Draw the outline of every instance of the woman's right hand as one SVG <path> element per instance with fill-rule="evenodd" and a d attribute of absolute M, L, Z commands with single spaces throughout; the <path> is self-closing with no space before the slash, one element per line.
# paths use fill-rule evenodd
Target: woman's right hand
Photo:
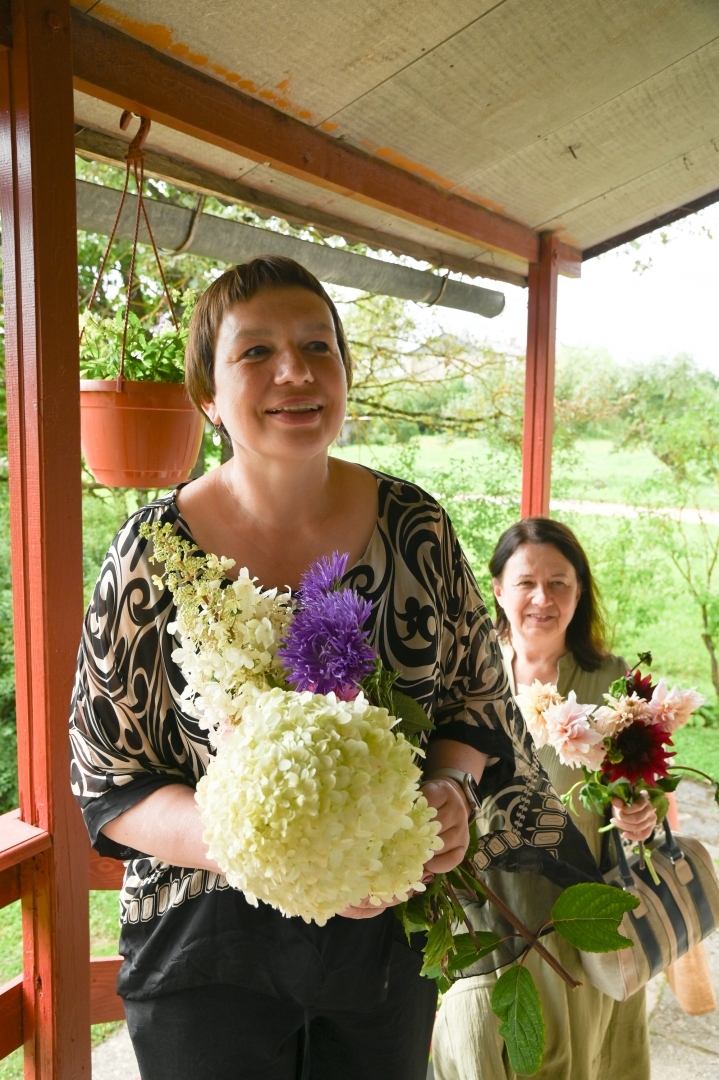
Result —
<path fill-rule="evenodd" d="M 657 814 L 650 802 L 646 792 L 641 792 L 639 798 L 629 806 L 617 798 L 612 799 L 613 812 L 611 821 L 622 833 L 625 839 L 636 842 L 646 841 L 651 835 L 657 823 Z"/>

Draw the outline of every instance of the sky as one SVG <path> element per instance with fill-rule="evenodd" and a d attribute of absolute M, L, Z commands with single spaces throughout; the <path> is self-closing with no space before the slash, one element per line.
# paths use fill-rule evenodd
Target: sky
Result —
<path fill-rule="evenodd" d="M 719 374 L 719 205 L 714 205 L 669 227 L 584 263 L 580 279 L 559 278 L 557 329 L 557 346 L 576 346 L 594 350 L 606 349 L 616 362 L 644 364 L 659 356 L 672 357 L 683 352 L 694 358 L 698 366 Z M 526 344 L 526 289 L 478 279 L 474 283 L 502 289 L 506 298 L 505 311 L 493 320 L 448 309 L 432 309 L 422 321 L 435 319 L 446 331 L 471 335 L 500 348 L 509 346 L 523 352 Z"/>

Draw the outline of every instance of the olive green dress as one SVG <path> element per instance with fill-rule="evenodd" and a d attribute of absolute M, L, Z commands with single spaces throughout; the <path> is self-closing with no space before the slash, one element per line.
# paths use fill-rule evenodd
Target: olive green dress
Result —
<path fill-rule="evenodd" d="M 546 1025 L 546 1044 L 543 1066 L 535 1078 L 546 1080 L 650 1080 L 649 1041 L 644 988 L 624 1002 L 616 1002 L 587 983 L 577 951 L 555 933 L 546 939 L 546 946 L 583 986 L 573 991 L 533 952 L 525 962 L 540 992 Z M 498 1032 L 499 1022 L 490 1007 L 490 995 L 498 973 L 461 979 L 444 995 L 434 1032 L 433 1061 L 436 1080 L 516 1080 Z M 601 704 L 610 683 L 627 670 L 621 659 L 610 655 L 597 672 L 585 672 L 568 653 L 559 662 L 558 691 L 565 696 L 573 689 L 580 704 Z M 557 793 L 564 794 L 582 777 L 581 770 L 562 765 L 552 747 L 545 746 L 537 753 Z M 579 814 L 574 819 L 599 861 L 601 819 L 575 803 Z M 512 692 L 516 693 L 512 671 L 513 649 L 508 642 L 501 643 Z"/>

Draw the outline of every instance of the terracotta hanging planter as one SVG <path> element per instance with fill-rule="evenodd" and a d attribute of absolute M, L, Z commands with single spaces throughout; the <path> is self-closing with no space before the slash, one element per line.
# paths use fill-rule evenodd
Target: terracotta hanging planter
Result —
<path fill-rule="evenodd" d="M 93 377 L 80 380 L 82 450 L 87 466 L 98 484 L 111 487 L 156 488 L 173 486 L 187 479 L 197 459 L 203 435 L 204 419 L 189 400 L 184 383 L 176 381 L 181 375 L 187 329 L 178 321 L 143 200 L 144 153 L 142 147 L 150 127 L 149 119 L 142 116 L 140 128 L 128 149 L 125 182 L 115 221 L 89 302 L 80 342 L 86 353 L 81 355 L 81 370 Z M 148 337 L 136 315 L 130 315 L 129 299 L 122 319 L 119 311 L 114 320 L 102 320 L 93 327 L 90 313 L 114 239 L 133 170 L 137 192 L 134 234 L 127 290 L 128 298 L 132 295 L 140 220 L 143 215 L 175 330 Z M 126 110 L 119 124 L 124 131 L 132 115 Z M 126 378 L 126 374 L 140 374 L 141 379 Z M 115 378 L 102 378 L 111 371 Z"/>
<path fill-rule="evenodd" d="M 116 380 L 80 380 L 82 451 L 89 469 L 97 483 L 110 487 L 156 488 L 172 486 L 188 479 L 198 455 L 203 434 L 204 420 L 189 399 L 184 384 L 125 380 L 119 393 Z"/>

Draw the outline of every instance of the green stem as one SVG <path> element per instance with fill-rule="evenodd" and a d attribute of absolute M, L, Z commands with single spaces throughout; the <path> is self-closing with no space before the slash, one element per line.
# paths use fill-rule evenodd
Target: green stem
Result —
<path fill-rule="evenodd" d="M 711 777 L 707 774 L 695 768 L 681 765 L 682 766 L 669 766 L 669 772 L 678 771 L 689 772 L 700 776 L 715 787 L 719 786 L 716 780 Z"/>

